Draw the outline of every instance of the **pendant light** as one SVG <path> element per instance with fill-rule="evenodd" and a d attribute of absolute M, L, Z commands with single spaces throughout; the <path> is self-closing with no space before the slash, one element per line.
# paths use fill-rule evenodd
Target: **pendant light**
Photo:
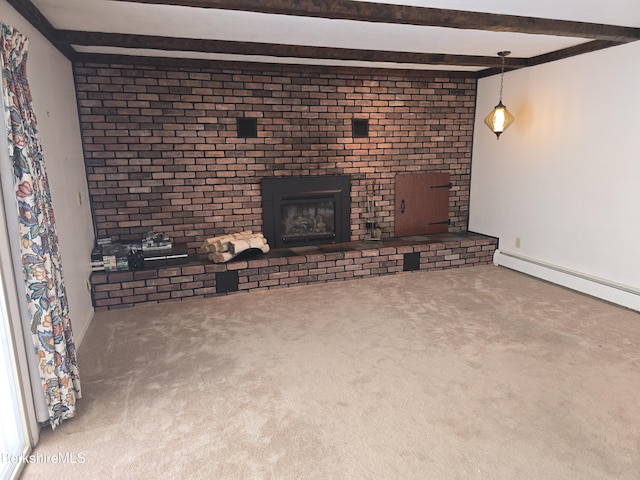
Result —
<path fill-rule="evenodd" d="M 504 73 L 505 57 L 511 53 L 510 51 L 502 51 L 497 53 L 502 59 L 502 63 L 500 85 L 500 92 L 499 101 L 490 114 L 484 119 L 484 123 L 496 134 L 498 140 L 500 136 L 515 120 L 515 117 L 509 112 L 502 102 L 503 84 Z"/>

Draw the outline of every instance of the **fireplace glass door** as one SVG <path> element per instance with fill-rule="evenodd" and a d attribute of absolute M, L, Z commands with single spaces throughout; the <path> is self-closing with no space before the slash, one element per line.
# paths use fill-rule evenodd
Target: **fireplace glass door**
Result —
<path fill-rule="evenodd" d="M 325 240 L 330 243 L 334 241 L 336 228 L 335 223 L 335 203 L 333 199 L 294 198 L 290 199 L 283 199 L 280 205 L 280 237 L 285 245 L 293 242 L 297 244 L 301 241 L 314 241 Z"/>

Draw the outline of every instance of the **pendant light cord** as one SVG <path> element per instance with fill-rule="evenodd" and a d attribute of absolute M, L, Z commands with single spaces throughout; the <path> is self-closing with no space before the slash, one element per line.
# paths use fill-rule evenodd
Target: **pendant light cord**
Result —
<path fill-rule="evenodd" d="M 499 97 L 499 101 L 500 103 L 502 102 L 503 90 L 504 67 L 505 65 L 505 56 L 503 55 L 500 57 L 502 58 L 501 77 L 501 81 Z"/>

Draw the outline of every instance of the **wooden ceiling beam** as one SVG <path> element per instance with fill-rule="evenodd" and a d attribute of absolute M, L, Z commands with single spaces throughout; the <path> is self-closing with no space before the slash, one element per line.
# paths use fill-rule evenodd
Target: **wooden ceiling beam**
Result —
<path fill-rule="evenodd" d="M 595 40 L 593 41 L 581 44 L 555 51 L 529 58 L 528 61 L 528 66 L 534 66 L 575 56 L 619 45 L 622 43 L 618 42 Z"/>
<path fill-rule="evenodd" d="M 344 60 L 371 62 L 383 62 L 401 64 L 445 65 L 480 67 L 491 67 L 500 66 L 502 59 L 496 56 L 481 56 L 407 52 L 318 47 L 248 42 L 227 41 L 204 39 L 175 38 L 156 36 L 71 31 L 59 31 L 58 35 L 64 41 L 73 45 L 118 47 L 132 49 L 147 49 L 168 51 L 214 53 L 222 54 L 251 55 L 294 58 Z M 512 69 L 527 66 L 527 58 L 506 58 L 506 62 Z"/>
<path fill-rule="evenodd" d="M 570 57 L 640 39 L 640 29 L 636 28 L 511 16 L 341 0 L 263 0 L 259 3 L 252 0 L 115 0 L 150 4 L 222 9 L 325 18 L 337 18 L 349 20 L 476 29 L 500 32 L 514 32 L 574 36 L 596 39 L 589 42 L 530 58 L 506 58 L 505 70 L 527 67 Z M 99 45 L 129 48 L 145 48 L 158 50 L 189 51 L 298 58 L 346 60 L 369 62 L 388 62 L 398 64 L 450 65 L 486 67 L 476 74 L 481 77 L 499 73 L 500 58 L 494 57 L 429 53 L 385 51 L 237 42 L 195 39 L 181 39 L 150 36 L 108 34 L 87 32 L 58 31 L 30 0 L 6 0 L 11 5 L 63 54 L 72 61 L 80 57 L 71 45 Z M 82 54 L 83 58 L 92 54 Z"/>
<path fill-rule="evenodd" d="M 249 70 L 266 74 L 275 73 L 285 75 L 294 72 L 310 76 L 328 74 L 347 75 L 360 75 L 358 74 L 406 77 L 417 77 L 422 79 L 443 77 L 450 78 L 476 78 L 476 72 L 393 68 L 382 68 L 343 66 L 305 65 L 290 63 L 271 63 L 216 60 L 189 58 L 159 57 L 109 54 L 77 53 L 76 62 L 95 64 L 118 64 L 178 69 L 184 68 L 213 69 L 241 72 Z"/>
<path fill-rule="evenodd" d="M 595 40 L 577 45 L 529 58 L 526 66 L 529 67 L 551 62 L 603 49 L 622 44 L 619 42 L 612 42 Z M 501 73 L 501 68 L 493 67 L 478 72 L 476 77 L 482 78 Z M 517 69 L 522 67 L 513 67 L 505 65 L 505 71 Z"/>
<path fill-rule="evenodd" d="M 235 0 L 115 0 L 137 3 L 218 9 L 261 13 L 382 23 L 441 27 L 450 28 L 533 34 L 585 38 L 608 41 L 625 42 L 640 40 L 640 28 L 530 17 L 401 5 L 343 0 Z"/>
<path fill-rule="evenodd" d="M 70 60 L 73 60 L 76 52 L 69 44 L 62 41 L 57 34 L 58 32 L 30 0 L 7 0 L 8 3 L 15 9 L 64 55 Z"/>

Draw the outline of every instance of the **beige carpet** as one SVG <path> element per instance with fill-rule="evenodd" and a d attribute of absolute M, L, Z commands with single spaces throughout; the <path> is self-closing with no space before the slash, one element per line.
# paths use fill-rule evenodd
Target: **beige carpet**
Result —
<path fill-rule="evenodd" d="M 36 455 L 82 454 L 84 464 L 29 464 L 22 478 L 109 479 L 510 479 L 571 480 L 640 479 L 640 315 L 500 267 L 486 266 L 437 272 L 421 272 L 140 307 L 97 314 L 79 353 L 84 393 L 77 416 L 54 432 L 44 431 Z"/>

